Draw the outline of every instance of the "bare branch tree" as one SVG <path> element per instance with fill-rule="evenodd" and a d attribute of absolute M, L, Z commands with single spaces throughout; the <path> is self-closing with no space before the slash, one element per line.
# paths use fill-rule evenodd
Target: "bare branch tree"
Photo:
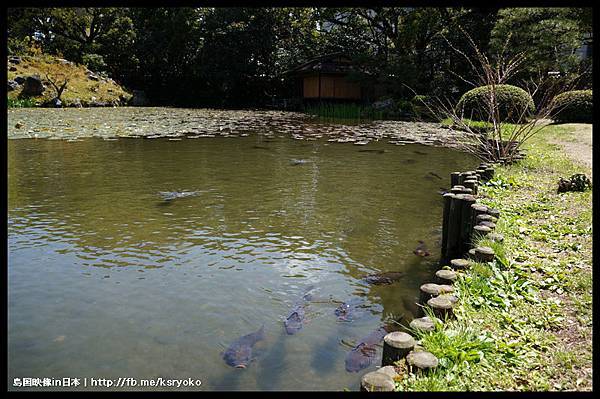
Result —
<path fill-rule="evenodd" d="M 46 78 L 51 84 L 54 88 L 56 92 L 56 96 L 52 101 L 59 100 L 68 83 L 68 78 L 64 77 L 66 76 L 61 76 L 63 81 L 59 87 L 58 83 L 58 79 L 55 79 L 51 78 L 49 74 L 45 74 Z"/>
<path fill-rule="evenodd" d="M 465 58 L 470 68 L 470 80 L 455 71 L 451 73 L 463 81 L 477 87 L 485 87 L 481 102 L 466 120 L 463 107 L 447 98 L 435 97 L 423 102 L 431 114 L 440 120 L 451 119 L 451 128 L 461 130 L 463 139 L 458 145 L 463 149 L 486 161 L 495 161 L 501 159 L 512 160 L 523 143 L 541 130 L 558 110 L 556 105 L 552 100 L 558 94 L 572 89 L 581 74 L 569 79 L 558 78 L 541 74 L 536 78 L 520 83 L 532 98 L 539 98 L 535 112 L 530 112 L 530 105 L 517 102 L 501 105 L 499 98 L 499 85 L 503 85 L 515 78 L 520 72 L 520 67 L 526 60 L 526 53 L 518 53 L 509 57 L 507 50 L 510 43 L 509 35 L 495 60 L 491 60 L 478 47 L 467 32 L 460 28 L 475 56 L 470 56 L 456 47 L 442 34 L 450 48 Z M 484 120 L 484 128 L 475 128 L 470 119 Z"/>

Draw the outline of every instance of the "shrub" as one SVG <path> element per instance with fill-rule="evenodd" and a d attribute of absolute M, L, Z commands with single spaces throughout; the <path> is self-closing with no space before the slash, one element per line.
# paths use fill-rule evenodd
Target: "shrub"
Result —
<path fill-rule="evenodd" d="M 431 111 L 427 105 L 427 102 L 431 99 L 424 95 L 415 95 L 410 101 L 411 106 L 411 110 L 414 115 L 418 119 L 431 120 L 435 120 L 436 117 Z"/>
<path fill-rule="evenodd" d="M 560 122 L 567 122 L 592 123 L 592 110 L 593 106 L 592 97 L 592 90 L 577 90 L 573 91 L 568 91 L 554 97 L 552 105 L 556 110 L 552 116 L 555 121 Z"/>
<path fill-rule="evenodd" d="M 514 85 L 496 85 L 496 96 L 499 109 L 500 118 L 506 122 L 518 122 L 522 114 L 525 117 L 531 116 L 535 111 L 535 105 L 531 96 L 524 90 Z M 459 110 L 463 113 L 465 117 L 475 120 L 488 120 L 487 97 L 489 94 L 490 86 L 482 86 L 473 89 L 463 94 L 458 103 Z"/>
<path fill-rule="evenodd" d="M 84 54 L 82 58 L 82 63 L 92 71 L 96 72 L 100 72 L 105 71 L 107 66 L 102 56 L 98 54 L 90 53 L 92 54 Z"/>

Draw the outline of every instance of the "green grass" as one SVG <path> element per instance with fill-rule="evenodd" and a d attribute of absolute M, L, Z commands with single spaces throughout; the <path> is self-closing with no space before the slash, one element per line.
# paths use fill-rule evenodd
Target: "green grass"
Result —
<path fill-rule="evenodd" d="M 304 112 L 308 114 L 317 116 L 324 119 L 341 120 L 364 120 L 383 119 L 383 113 L 380 111 L 376 111 L 369 107 L 364 107 L 360 105 L 352 103 L 322 103 L 317 105 L 313 105 L 305 107 Z"/>
<path fill-rule="evenodd" d="M 477 121 L 471 120 L 467 118 L 463 118 L 463 122 L 473 130 L 480 131 L 491 130 L 493 125 L 486 121 Z M 439 122 L 444 127 L 453 127 L 459 130 L 459 126 L 455 126 L 451 118 L 446 118 Z M 508 133 L 515 128 L 516 124 L 508 123 L 502 123 L 503 132 L 505 131 Z"/>
<path fill-rule="evenodd" d="M 34 99 L 28 98 L 14 98 L 8 97 L 7 100 L 7 104 L 8 108 L 15 108 L 34 107 L 38 106 L 38 105 Z"/>
<path fill-rule="evenodd" d="M 516 164 L 498 168 L 491 184 L 480 187 L 480 201 L 502 211 L 495 230 L 506 237 L 502 244 L 482 240 L 479 244 L 493 247 L 497 255 L 495 262 L 474 265 L 459 277 L 455 285 L 460 300 L 455 312 L 457 317 L 433 332 L 418 335 L 422 346 L 440 358 L 440 365 L 435 372 L 418 376 L 405 372 L 396 389 L 405 391 L 592 390 L 592 191 L 556 194 L 558 178 L 578 173 L 591 174 L 586 167 L 572 162 L 556 145 L 547 144 L 552 139 L 568 140 L 572 132 L 567 126 L 551 125 L 546 127 L 526 145 L 528 157 Z"/>

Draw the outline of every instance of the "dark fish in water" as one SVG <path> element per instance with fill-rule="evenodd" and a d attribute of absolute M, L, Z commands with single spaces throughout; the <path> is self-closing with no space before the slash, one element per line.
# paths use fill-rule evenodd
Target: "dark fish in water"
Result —
<path fill-rule="evenodd" d="M 365 281 L 371 284 L 378 285 L 391 284 L 397 281 L 405 276 L 405 273 L 401 272 L 384 272 L 380 273 L 374 274 L 369 275 L 364 278 Z"/>
<path fill-rule="evenodd" d="M 403 160 L 402 162 L 408 164 L 412 164 L 417 162 L 416 160 L 412 159 L 405 159 L 407 160 Z"/>
<path fill-rule="evenodd" d="M 288 316 L 284 322 L 284 324 L 287 334 L 292 335 L 301 330 L 302 329 L 305 317 L 305 309 L 307 305 L 306 301 L 307 302 L 311 300 L 313 296 L 310 292 L 314 287 L 310 286 L 306 291 L 300 302 L 293 307 L 291 312 Z"/>
<path fill-rule="evenodd" d="M 427 155 L 427 153 L 416 150 L 412 152 L 416 153 L 414 154 L 423 155 Z"/>
<path fill-rule="evenodd" d="M 302 159 L 292 159 L 290 162 L 291 165 L 300 165 L 305 164 L 309 161 Z"/>
<path fill-rule="evenodd" d="M 335 309 L 333 313 L 338 317 L 338 321 L 351 321 L 357 318 L 361 312 L 359 310 L 360 307 L 364 307 L 364 302 L 360 299 L 355 298 L 350 300 L 343 303 Z"/>
<path fill-rule="evenodd" d="M 347 321 L 351 320 L 351 315 L 353 308 L 349 303 L 345 302 L 335 309 L 334 313 L 337 317 L 338 315 L 338 320 L 343 321 Z"/>
<path fill-rule="evenodd" d="M 437 174 L 433 172 L 429 172 L 429 175 L 433 176 L 441 180 L 442 180 L 442 177 L 441 177 Z"/>
<path fill-rule="evenodd" d="M 425 245 L 423 241 L 419 240 L 418 242 L 419 244 L 418 245 L 413 252 L 415 255 L 423 257 L 429 256 L 430 254 Z"/>
<path fill-rule="evenodd" d="M 372 332 L 361 340 L 347 355 L 345 361 L 345 367 L 348 372 L 357 372 L 371 365 L 377 352 L 377 346 L 388 332 L 385 327 L 380 327 Z"/>
<path fill-rule="evenodd" d="M 382 154 L 386 152 L 386 150 L 382 149 L 360 149 L 362 150 L 358 150 L 358 152 L 369 152 Z"/>
<path fill-rule="evenodd" d="M 256 149 L 270 150 L 270 148 L 264 146 L 260 146 L 256 145 L 252 147 Z"/>
<path fill-rule="evenodd" d="M 302 329 L 305 316 L 305 308 L 306 304 L 301 304 L 296 306 L 295 306 L 290 314 L 284 322 L 284 324 L 287 334 L 292 335 Z"/>
<path fill-rule="evenodd" d="M 175 199 L 177 199 L 189 197 L 198 195 L 200 193 L 197 191 L 170 191 L 166 192 L 159 192 L 159 194 L 163 199 L 165 201 L 171 201 Z"/>
<path fill-rule="evenodd" d="M 264 324 L 258 331 L 245 335 L 241 337 L 230 345 L 222 354 L 223 358 L 228 365 L 237 368 L 246 368 L 253 359 L 252 356 L 252 350 L 254 345 L 265 338 L 264 331 Z"/>

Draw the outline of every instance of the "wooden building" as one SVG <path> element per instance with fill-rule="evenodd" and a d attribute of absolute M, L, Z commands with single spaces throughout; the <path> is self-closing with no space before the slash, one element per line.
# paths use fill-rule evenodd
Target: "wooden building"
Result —
<path fill-rule="evenodd" d="M 297 79 L 301 98 L 305 100 L 344 101 L 359 101 L 363 100 L 363 89 L 360 83 L 347 78 L 349 74 L 356 71 L 351 59 L 341 53 L 333 53 L 313 58 L 298 66 L 286 72 L 286 75 Z"/>

